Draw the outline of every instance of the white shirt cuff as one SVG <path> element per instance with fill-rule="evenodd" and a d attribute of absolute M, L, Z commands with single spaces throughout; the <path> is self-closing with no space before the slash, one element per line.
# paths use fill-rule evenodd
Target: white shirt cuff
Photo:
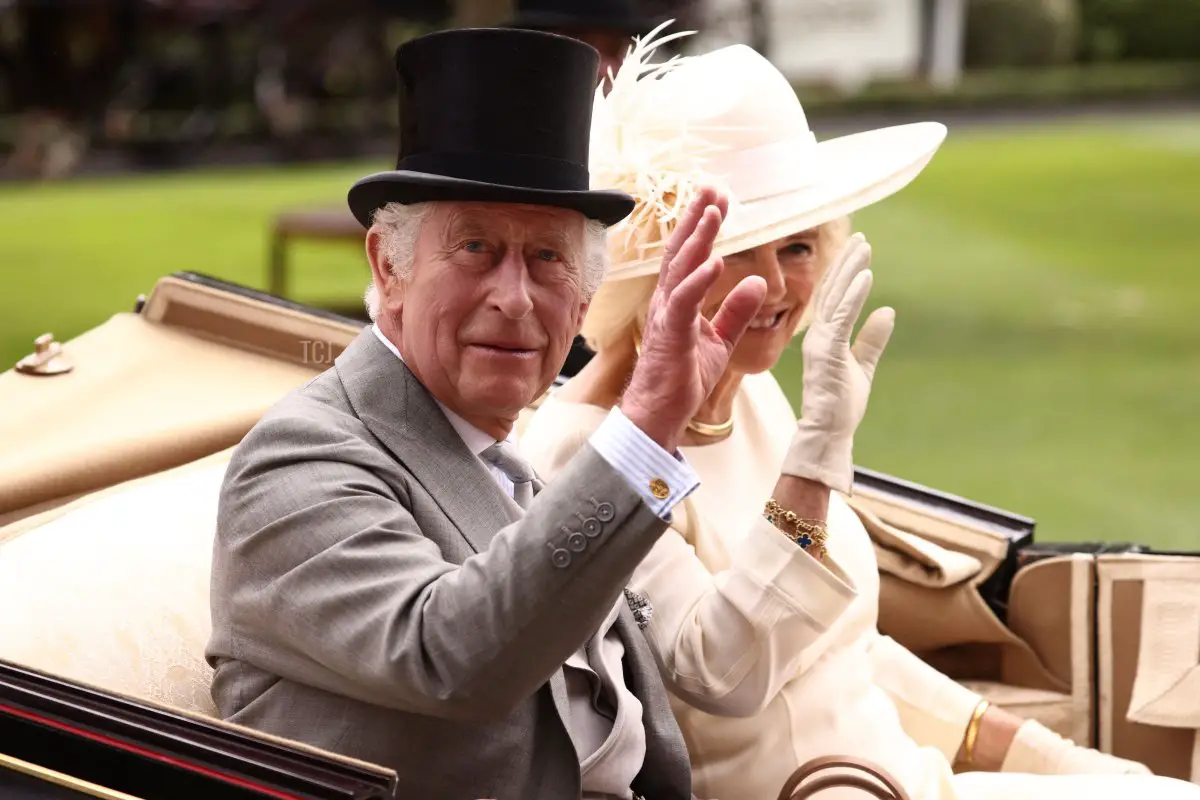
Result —
<path fill-rule="evenodd" d="M 699 477 L 682 456 L 668 453 L 636 426 L 617 408 L 613 408 L 604 421 L 591 435 L 589 442 L 642 497 L 647 506 L 663 519 L 670 521 L 670 511 L 699 485 Z"/>

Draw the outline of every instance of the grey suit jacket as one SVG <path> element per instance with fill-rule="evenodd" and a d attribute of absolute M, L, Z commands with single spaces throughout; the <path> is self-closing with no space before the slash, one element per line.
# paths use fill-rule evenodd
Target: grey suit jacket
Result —
<path fill-rule="evenodd" d="M 540 492 L 524 515 L 467 448 L 425 388 L 368 329 L 321 375 L 274 406 L 243 440 L 232 458 L 222 490 L 212 572 L 212 637 L 206 654 L 215 671 L 212 696 L 224 719 L 396 769 L 401 798 L 556 800 L 581 796 L 579 763 L 567 730 L 568 709 L 562 663 L 597 630 L 632 572 L 667 526 L 598 452 L 587 447 L 551 485 Z M 627 606 L 617 622 L 626 650 L 626 682 L 644 705 L 648 752 L 633 790 L 652 800 L 689 799 L 691 769 L 654 660 Z M 573 536 L 590 517 L 602 523 L 594 538 Z"/>

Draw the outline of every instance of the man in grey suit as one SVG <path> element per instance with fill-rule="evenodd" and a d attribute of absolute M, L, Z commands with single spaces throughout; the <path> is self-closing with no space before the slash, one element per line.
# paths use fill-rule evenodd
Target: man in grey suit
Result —
<path fill-rule="evenodd" d="M 622 593 L 629 575 L 666 528 L 671 509 L 697 482 L 675 449 L 687 421 L 711 388 L 766 293 L 762 279 L 745 279 L 710 322 L 699 311 L 722 268 L 710 250 L 728 203 L 711 188 L 700 191 L 672 236 L 644 334 L 641 360 L 621 403 L 559 480 L 544 488 L 516 453 L 511 432 L 518 414 L 555 379 L 606 266 L 605 228 L 630 214 L 633 199 L 621 192 L 589 190 L 586 166 L 596 51 L 568 38 L 526 30 L 445 31 L 406 43 L 396 53 L 401 82 L 401 151 L 397 169 L 363 178 L 349 191 L 350 208 L 364 225 L 373 281 L 368 302 L 375 320 L 324 373 L 274 406 L 244 439 L 231 462 L 222 491 L 212 573 L 212 695 L 224 719 L 394 768 L 402 798 L 505 799 L 611 798 L 686 799 L 691 795 L 689 761 L 652 656 L 638 629 L 652 609 Z"/>

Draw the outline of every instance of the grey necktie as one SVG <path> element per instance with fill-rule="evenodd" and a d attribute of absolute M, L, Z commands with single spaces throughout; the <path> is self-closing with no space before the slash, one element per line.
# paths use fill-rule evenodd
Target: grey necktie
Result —
<path fill-rule="evenodd" d="M 501 470 L 514 483 L 514 501 L 524 509 L 528 507 L 533 498 L 535 474 L 531 466 L 518 452 L 514 445 L 506 441 L 500 441 L 481 452 L 481 459 Z"/>

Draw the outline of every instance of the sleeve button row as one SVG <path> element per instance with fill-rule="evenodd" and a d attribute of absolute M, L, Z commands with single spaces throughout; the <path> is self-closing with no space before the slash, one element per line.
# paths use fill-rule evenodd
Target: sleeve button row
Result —
<path fill-rule="evenodd" d="M 586 517 L 577 511 L 576 515 L 581 521 L 581 531 L 573 531 L 565 526 L 560 527 L 565 535 L 565 548 L 555 543 L 546 543 L 551 552 L 551 560 L 555 567 L 566 568 L 572 563 L 572 552 L 579 553 L 585 551 L 589 539 L 595 539 L 602 532 L 602 523 L 615 519 L 615 507 L 610 502 L 600 502 L 591 497 L 591 502 L 595 507 L 594 516 Z"/>

